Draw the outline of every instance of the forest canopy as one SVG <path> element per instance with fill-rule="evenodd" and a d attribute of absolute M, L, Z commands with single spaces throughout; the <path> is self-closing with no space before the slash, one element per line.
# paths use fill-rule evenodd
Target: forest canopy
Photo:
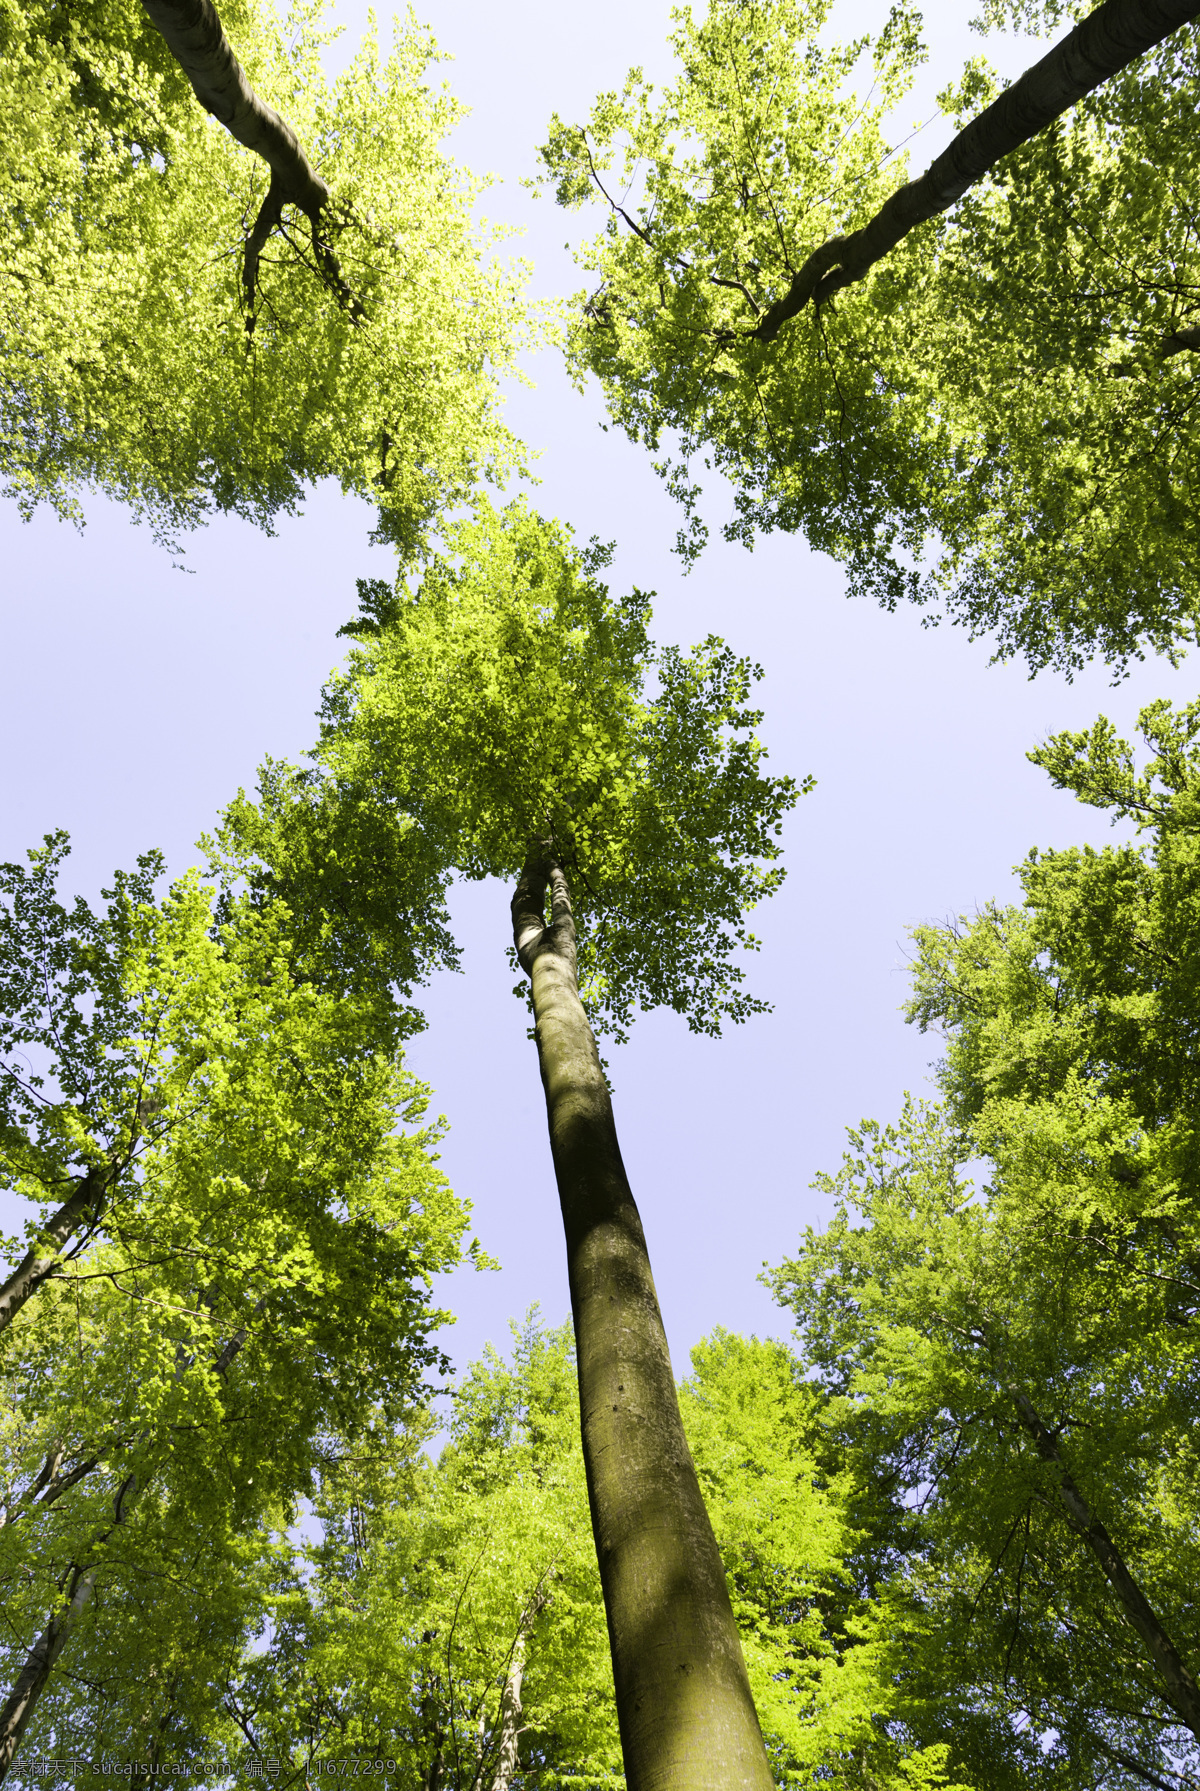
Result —
<path fill-rule="evenodd" d="M 74 517 L 88 489 L 120 499 L 168 540 L 215 513 L 231 512 L 263 526 L 296 509 L 306 488 L 325 477 L 378 506 L 383 537 L 409 548 L 439 508 L 485 477 L 503 478 L 522 456 L 502 420 L 496 384 L 539 330 L 523 293 L 525 269 L 496 253 L 500 235 L 473 216 L 481 185 L 449 160 L 443 142 L 462 110 L 435 80 L 439 51 L 411 19 L 397 21 L 390 53 L 369 33 L 343 74 L 329 79 L 322 58 L 331 36 L 319 4 L 303 4 L 285 19 L 269 5 L 237 0 L 222 13 L 254 88 L 289 117 L 331 196 L 320 217 L 324 240 L 297 207 L 287 207 L 261 249 L 248 293 L 245 256 L 272 174 L 204 110 L 138 0 L 101 5 L 11 0 L 0 11 L 0 88 L 12 126 L 0 151 L 0 475 L 25 514 L 42 501 Z"/>
<path fill-rule="evenodd" d="M 18 1211 L 0 1301 L 0 1781 L 100 1785 L 367 1777 L 424 1791 L 821 1791 L 1189 1791 L 1200 1768 L 1196 1407 L 1200 705 L 1150 704 L 1135 748 L 1104 718 L 1030 754 L 1056 784 L 1124 829 L 1112 846 L 1031 852 L 1014 901 L 916 929 L 909 1020 L 944 1040 L 935 1100 L 853 1128 L 843 1166 L 815 1184 L 830 1218 L 765 1273 L 794 1343 L 710 1328 L 677 1380 L 650 1262 L 709 1220 L 711 1170 L 641 1169 L 654 1220 L 644 1226 L 617 1130 L 622 1073 L 598 1054 L 643 1012 L 667 1007 L 708 1043 L 771 1005 L 743 982 L 753 908 L 781 889 L 784 822 L 814 779 L 768 769 L 754 662 L 711 631 L 690 648 L 651 639 L 651 592 L 609 588 L 613 552 L 505 487 L 524 470 L 500 392 L 547 324 L 444 144 L 462 109 L 434 80 L 437 48 L 411 17 L 329 78 L 322 9 L 194 0 L 0 0 L 0 81 L 13 123 L 0 156 L 0 470 L 21 513 L 113 497 L 165 541 L 221 512 L 270 530 L 322 478 L 373 504 L 396 576 L 366 578 L 305 760 L 270 758 L 199 843 L 207 864 L 171 879 L 153 851 L 94 900 L 66 897 L 65 832 L 0 869 L 0 1190 Z M 1009 89 L 976 57 L 941 96 L 953 143 L 911 184 L 893 125 L 925 55 L 919 14 L 900 0 L 873 35 L 838 45 L 832 0 L 716 0 L 674 15 L 675 78 L 657 92 L 636 71 L 579 126 L 554 120 L 542 160 L 561 204 L 607 207 L 565 346 L 684 505 L 683 558 L 702 551 L 706 473 L 732 485 L 731 541 L 783 530 L 840 561 L 849 591 L 947 616 L 1038 670 L 1182 654 L 1195 638 L 1196 28 L 1187 0 L 985 0 L 982 25 L 1061 34 Z M 542 1228 L 558 1194 L 571 1322 L 547 1329 L 536 1310 L 455 1378 L 446 1351 L 449 1270 L 494 1267 L 445 1176 L 416 1055 L 430 978 L 464 966 L 450 906 L 456 879 L 489 884 L 496 934 L 529 1008 L 550 1152 L 489 1156 Z M 686 1119 L 705 1139 L 792 1121 L 726 1091 Z M 749 1171 L 715 1192 L 750 1233 L 769 1193 Z M 860 828 L 844 858 L 804 867 L 837 890 L 879 856 Z M 497 1052 L 464 1028 L 482 1110 L 500 1083 Z"/>
<path fill-rule="evenodd" d="M 1195 639 L 1200 572 L 1195 545 L 1198 245 L 1194 203 L 1200 70 L 1196 27 L 1178 29 L 992 168 L 953 208 L 921 224 L 861 277 L 762 339 L 758 324 L 814 249 L 862 227 L 903 179 L 907 153 L 893 143 L 895 111 L 923 58 L 918 13 L 896 6 L 878 36 L 831 43 L 839 18 L 827 0 L 716 0 L 706 12 L 676 14 L 674 79 L 659 93 L 634 69 L 622 91 L 601 95 L 585 123 L 556 121 L 542 158 L 560 204 L 602 206 L 606 224 L 577 254 L 590 284 L 576 299 L 568 355 L 577 379 L 595 375 L 614 423 L 657 455 L 656 468 L 685 509 L 680 551 L 692 557 L 706 537 L 699 506 L 706 467 L 730 482 L 734 509 L 725 536 L 749 547 L 761 531 L 793 531 L 846 566 L 848 593 L 920 605 L 992 640 L 999 655 L 1075 671 L 1096 653 L 1117 669 L 1146 650 L 1170 652 Z M 960 127 L 999 91 L 982 57 L 939 100 Z M 1088 8 L 993 6 L 986 22 L 1052 29 Z"/>

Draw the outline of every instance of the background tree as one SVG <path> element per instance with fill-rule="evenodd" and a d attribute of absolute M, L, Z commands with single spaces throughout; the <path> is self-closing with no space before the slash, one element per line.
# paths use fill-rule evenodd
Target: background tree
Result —
<path fill-rule="evenodd" d="M 731 481 L 735 508 L 726 535 L 750 545 L 759 529 L 793 529 L 846 564 L 851 592 L 921 603 L 995 639 L 1000 653 L 1071 670 L 1097 651 L 1118 666 L 1148 646 L 1163 651 L 1194 638 L 1198 581 L 1189 517 L 1195 492 L 1194 328 L 1200 300 L 1193 207 L 1198 38 L 1186 25 L 995 165 L 951 212 L 929 217 L 827 302 L 809 304 L 774 334 L 783 300 L 806 269 L 828 276 L 894 191 L 902 164 L 884 130 L 921 57 L 915 14 L 897 6 L 876 39 L 829 46 L 826 0 L 778 0 L 753 8 L 728 0 L 699 22 L 682 14 L 674 38 L 679 77 L 658 97 L 635 71 L 621 94 L 602 95 L 585 129 L 556 122 L 543 157 L 562 204 L 598 198 L 609 207 L 607 227 L 579 256 L 596 284 L 578 307 L 568 350 L 576 374 L 595 373 L 615 422 L 662 456 L 656 465 L 691 517 L 683 551 L 700 549 L 698 456 Z M 941 100 L 961 126 L 997 84 L 977 62 Z M 1071 7 L 1015 9 L 1025 27 L 1057 26 Z M 868 52 L 870 91 L 862 102 L 847 85 Z M 1015 11 L 996 4 L 986 15 L 997 24 Z"/>
<path fill-rule="evenodd" d="M 1196 1504 L 1192 1411 L 1195 1401 L 1195 1108 L 1188 1041 L 1195 1024 L 1194 954 L 1200 713 L 1154 704 L 1140 718 L 1153 757 L 1143 772 L 1103 719 L 1088 734 L 1056 736 L 1032 756 L 1084 800 L 1136 821 L 1142 839 L 1107 849 L 1033 854 L 1021 870 L 1025 904 L 948 927 L 919 929 L 913 1018 L 946 1031 L 945 1120 L 910 1112 L 895 1133 L 864 1127 L 842 1174 L 827 1186 L 842 1202 L 837 1221 L 776 1275 L 777 1290 L 795 1306 L 825 1385 L 842 1400 L 843 1425 L 894 1499 L 915 1504 L 909 1572 L 956 1639 L 946 1670 L 1001 1726 L 1028 1725 L 1031 1748 L 1020 1770 L 1072 1783 L 1172 1783 L 1193 1760 L 1200 1714 L 1194 1600 Z M 976 1200 L 960 1165 L 978 1155 L 990 1165 L 986 1200 Z"/>
<path fill-rule="evenodd" d="M 668 1003 L 704 1032 L 762 1006 L 743 992 L 735 948 L 752 943 L 745 912 L 779 883 L 777 832 L 796 791 L 790 779 L 765 779 L 748 699 L 752 670 L 713 638 L 690 655 L 650 649 L 643 594 L 615 604 L 597 578 L 605 554 L 572 550 L 564 532 L 513 504 L 501 516 L 480 500 L 473 517 L 447 531 L 447 552 L 428 561 L 419 589 L 366 585 L 359 648 L 328 690 L 315 772 L 293 781 L 297 806 L 321 783 L 354 815 L 371 806 L 400 831 L 418 830 L 441 861 L 471 877 L 520 875 L 513 907 L 515 948 L 532 976 L 534 1014 L 568 1249 L 590 1501 L 609 1622 L 626 1773 L 632 1786 L 705 1783 L 716 1773 L 753 1785 L 769 1778 L 720 1564 L 684 1437 L 640 1220 L 620 1160 L 608 1091 L 580 991 L 598 1025 L 622 1034 L 636 1008 Z M 227 852 L 253 852 L 258 830 L 287 830 L 288 787 L 277 772 L 260 805 L 231 810 L 220 842 Z M 580 977 L 568 873 L 585 919 Z M 553 932 L 544 926 L 547 883 L 553 883 Z M 349 881 L 369 887 L 370 866 L 361 865 Z M 642 690 L 652 667 L 659 687 L 651 699 Z"/>
<path fill-rule="evenodd" d="M 172 53 L 137 1 L 61 8 L 43 0 L 13 0 L 0 11 L 1 91 L 16 122 L 0 154 L 0 254 L 6 270 L 0 316 L 0 475 L 26 513 L 41 500 L 78 517 L 78 490 L 94 488 L 128 503 L 168 537 L 218 511 L 232 511 L 269 528 L 273 515 L 295 509 L 307 484 L 327 476 L 380 506 L 383 535 L 409 547 L 439 503 L 511 468 L 519 450 L 500 421 L 494 387 L 528 332 L 521 296 L 524 273 L 495 254 L 497 237 L 470 217 L 480 187 L 445 158 L 440 142 L 460 114 L 453 100 L 428 85 L 436 47 L 411 24 L 399 29 L 389 58 L 370 36 L 335 82 L 323 74 L 320 8 L 304 5 L 287 21 L 252 0 L 234 0 L 224 17 L 239 59 L 263 102 L 286 115 L 328 197 L 317 224 L 283 197 L 271 169 L 203 111 Z"/>
<path fill-rule="evenodd" d="M 466 1216 L 430 1160 L 438 1132 L 419 1129 L 427 1092 L 399 1066 L 393 1017 L 377 1001 L 296 973 L 287 908 L 240 898 L 216 922 L 212 895 L 193 874 L 152 903 L 153 860 L 119 883 L 106 917 L 55 902 L 52 876 L 64 842 L 34 854 L 31 872 L 6 867 L 4 1145 L 8 1185 L 53 1212 L 75 1175 L 87 1196 L 73 1230 L 33 1217 L 27 1231 L 40 1269 L 0 1342 L 3 1390 L 1 1571 L 7 1624 L 0 1642 L 10 1692 L 0 1711 L 0 1773 L 25 1735 L 37 1745 L 89 1728 L 73 1672 L 63 1689 L 64 1649 L 104 1699 L 174 1684 L 174 1720 L 194 1724 L 222 1681 L 221 1663 L 251 1592 L 240 1576 L 272 1527 L 285 1528 L 332 1437 L 354 1437 L 378 1407 L 395 1414 L 440 1357 L 428 1335 L 444 1316 L 430 1306 L 430 1276 L 458 1261 Z M 139 1622 L 147 1597 L 167 1585 L 174 1614 Z"/>
<path fill-rule="evenodd" d="M 295 1758 L 297 1736 L 322 1777 L 364 1758 L 394 1760 L 397 1782 L 464 1791 L 559 1783 L 564 1775 L 583 1784 L 622 1784 L 602 1597 L 590 1539 L 569 1328 L 547 1331 L 532 1313 L 516 1334 L 511 1364 L 489 1349 L 456 1389 L 448 1437 L 435 1464 L 414 1446 L 436 1426 L 432 1414 L 418 1413 L 404 1431 L 377 1431 L 373 1446 L 351 1452 L 326 1475 L 315 1508 L 321 1540 L 299 1551 L 273 1613 L 270 1647 L 243 1660 L 236 1697 L 268 1753 Z"/>
<path fill-rule="evenodd" d="M 449 1436 L 436 1465 L 412 1451 L 419 1423 L 336 1465 L 317 1504 L 322 1540 L 301 1551 L 273 1614 L 270 1647 L 244 1660 L 236 1697 L 271 1754 L 297 1762 L 302 1747 L 314 1782 L 364 1759 L 393 1759 L 398 1782 L 479 1788 L 622 1784 L 600 1582 L 587 1535 L 587 1501 L 570 1326 L 547 1331 L 532 1313 L 516 1334 L 510 1363 L 488 1349 L 455 1395 Z M 680 1388 L 681 1406 L 727 1571 L 778 1785 L 944 1786 L 944 1747 L 918 1753 L 904 1735 L 895 1662 L 920 1636 L 921 1617 L 896 1605 L 876 1622 L 861 1579 L 853 1477 L 828 1471 L 819 1399 L 788 1349 L 719 1332 L 693 1352 L 693 1373 Z"/>

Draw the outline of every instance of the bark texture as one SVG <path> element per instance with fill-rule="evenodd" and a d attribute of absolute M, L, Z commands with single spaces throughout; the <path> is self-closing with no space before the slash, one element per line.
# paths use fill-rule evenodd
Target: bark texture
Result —
<path fill-rule="evenodd" d="M 96 1222 L 103 1210 L 108 1181 L 107 1172 L 93 1169 L 77 1185 L 75 1191 L 44 1226 L 37 1242 L 0 1287 L 0 1333 L 11 1324 L 17 1313 L 36 1290 L 54 1272 L 64 1245 L 86 1224 Z"/>
<path fill-rule="evenodd" d="M 818 305 L 838 290 L 860 279 L 917 225 L 946 211 L 1002 157 L 1027 141 L 1107 79 L 1200 14 L 1199 0 L 1106 0 L 964 128 L 919 179 L 899 188 L 867 225 L 845 237 L 832 239 L 814 252 L 793 278 L 788 292 L 766 311 L 751 337 L 771 341 L 783 325 L 811 302 Z M 1195 344 L 1181 340 L 1173 353 Z"/>
<path fill-rule="evenodd" d="M 1033 1441 L 1042 1460 L 1052 1467 L 1062 1508 L 1072 1529 L 1094 1554 L 1161 1679 L 1165 1697 L 1193 1734 L 1200 1738 L 1200 1687 L 1155 1613 L 1102 1522 L 1096 1516 L 1073 1479 L 1063 1459 L 1056 1435 L 1043 1424 L 1027 1395 L 1017 1390 L 1013 1396 L 1020 1422 Z"/>
<path fill-rule="evenodd" d="M 682 1426 L 672 1371 L 641 1223 L 621 1159 L 609 1093 L 577 986 L 575 933 L 567 881 L 550 847 L 532 846 L 512 901 L 514 939 L 522 966 L 531 978 L 539 1057 L 565 1234 L 579 1374 L 583 1447 L 593 1527 L 612 1652 L 618 1717 L 628 1791 L 770 1791 L 773 1786 L 721 1562 Z M 551 895 L 552 923 L 544 923 L 547 888 Z"/>

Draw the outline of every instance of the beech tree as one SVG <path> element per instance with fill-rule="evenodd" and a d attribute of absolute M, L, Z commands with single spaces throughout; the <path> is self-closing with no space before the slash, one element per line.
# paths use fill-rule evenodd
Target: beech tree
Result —
<path fill-rule="evenodd" d="M 944 1117 L 911 1112 L 894 1132 L 864 1127 L 843 1172 L 826 1186 L 841 1204 L 833 1225 L 776 1274 L 776 1288 L 796 1309 L 825 1385 L 843 1401 L 844 1428 L 896 1494 L 922 1486 L 921 1517 L 912 1519 L 914 1581 L 944 1614 L 949 1673 L 965 1709 L 977 1695 L 996 1723 L 992 1735 L 976 1733 L 979 1758 L 988 1758 L 1017 1723 L 1029 1733 L 1024 1771 L 1057 1760 L 1063 1783 L 1172 1784 L 1197 1755 L 1200 1649 L 1194 1606 L 1196 1519 L 1194 1452 L 1196 1260 L 1194 1092 L 1191 1088 L 1195 993 L 1189 938 L 1196 925 L 1200 710 L 1154 703 L 1139 718 L 1150 760 L 1143 772 L 1103 718 L 1088 734 L 1056 736 L 1031 756 L 1083 800 L 1136 823 L 1142 838 L 1103 850 L 1035 852 L 1021 869 L 1024 903 L 948 927 L 919 929 L 912 1017 L 945 1033 Z M 986 1198 L 975 1198 L 961 1171 L 971 1157 L 988 1163 Z"/>
<path fill-rule="evenodd" d="M 1097 651 L 1118 667 L 1147 648 L 1170 651 L 1194 638 L 1200 577 L 1189 519 L 1196 499 L 1195 358 L 1200 300 L 1193 207 L 1198 77 L 1194 5 L 1108 0 L 1004 93 L 981 61 L 940 97 L 961 133 L 919 180 L 896 186 L 904 161 L 884 131 L 922 56 L 914 13 L 896 5 L 876 38 L 828 45 L 829 0 L 720 1 L 700 22 L 681 12 L 673 39 L 679 74 L 660 96 L 634 70 L 622 92 L 602 95 L 585 127 L 555 122 L 542 156 L 561 204 L 603 203 L 607 227 L 579 253 L 594 285 L 578 302 L 568 350 L 576 375 L 596 374 L 615 423 L 659 454 L 656 467 L 685 508 L 684 553 L 701 549 L 699 458 L 734 488 L 728 537 L 751 545 L 759 530 L 793 530 L 846 564 L 850 593 L 922 604 L 995 639 L 999 653 L 1072 670 Z M 1051 29 L 1083 8 L 995 2 L 985 19 Z M 867 97 L 849 90 L 869 57 Z"/>
<path fill-rule="evenodd" d="M 764 778 L 748 698 L 754 671 L 713 638 L 690 654 L 650 648 L 644 593 L 614 603 L 598 578 L 606 554 L 574 551 L 565 532 L 515 504 L 500 514 L 480 499 L 472 517 L 446 530 L 446 551 L 429 559 L 417 589 L 366 582 L 350 667 L 327 688 L 323 732 L 308 774 L 271 769 L 256 804 L 235 804 L 218 841 L 230 856 L 260 854 L 264 888 L 270 888 L 270 842 L 301 832 L 307 807 L 375 815 L 468 877 L 517 878 L 512 907 L 514 953 L 529 979 L 568 1254 L 589 1500 L 608 1620 L 625 1772 L 632 1787 L 771 1782 L 720 1561 L 685 1440 L 640 1219 L 625 1176 L 592 1025 L 622 1037 L 637 1007 L 672 1006 L 695 1029 L 713 1033 L 763 1007 L 743 990 L 736 948 L 753 945 L 745 913 L 779 884 L 777 832 L 797 790 L 789 778 Z M 374 881 L 347 834 L 337 848 L 349 901 Z M 658 693 L 642 694 L 652 670 Z"/>
<path fill-rule="evenodd" d="M 437 47 L 411 23 L 399 27 L 390 56 L 369 35 L 349 68 L 333 82 L 323 74 L 321 7 L 302 3 L 288 20 L 258 0 L 235 0 L 225 9 L 229 38 L 209 0 L 57 6 L 50 0 L 14 0 L 0 11 L 0 86 L 13 127 L 0 150 L 0 256 L 7 271 L 0 299 L 0 475 L 26 515 L 41 500 L 79 517 L 79 491 L 94 488 L 129 504 L 167 538 L 216 512 L 231 511 L 264 526 L 297 505 L 307 484 L 328 477 L 379 506 L 383 535 L 408 547 L 441 501 L 453 501 L 484 475 L 502 477 L 521 456 L 499 417 L 496 384 L 529 334 L 521 269 L 496 254 L 497 235 L 470 217 L 480 186 L 445 157 L 441 142 L 460 114 L 453 99 L 429 85 Z"/>
<path fill-rule="evenodd" d="M 270 1646 L 247 1652 L 232 1692 L 261 1753 L 304 1768 L 313 1783 L 359 1772 L 363 1761 L 391 1763 L 398 1782 L 457 1791 L 509 1791 L 510 1786 L 623 1785 L 600 1582 L 590 1544 L 571 1327 L 546 1331 L 533 1313 L 516 1333 L 510 1362 L 489 1347 L 455 1392 L 448 1440 L 436 1465 L 414 1448 L 419 1422 L 344 1458 L 326 1475 L 318 1505 L 322 1537 L 300 1551 L 271 1608 Z M 901 1601 L 867 1597 L 854 1475 L 833 1467 L 821 1420 L 821 1403 L 786 1347 L 718 1332 L 693 1351 L 693 1372 L 680 1387 L 681 1411 L 713 1519 L 777 1785 L 945 1786 L 947 1747 L 914 1748 L 896 1667 L 929 1642 L 921 1614 Z"/>
<path fill-rule="evenodd" d="M 24 869 L 6 866 L 0 946 L 3 1183 L 32 1205 L 23 1264 L 7 1286 L 7 1325 L 0 1343 L 0 1570 L 6 1618 L 0 1649 L 9 1690 L 0 1702 L 0 1778 L 23 1740 L 62 1745 L 71 1728 L 54 1693 L 73 1654 L 86 1652 L 102 1685 L 154 1690 L 173 1682 L 178 1709 L 194 1714 L 213 1696 L 248 1593 L 238 1574 L 265 1529 L 284 1528 L 333 1438 L 353 1438 L 377 1410 L 396 1416 L 441 1357 L 428 1338 L 443 1316 L 430 1305 L 429 1277 L 459 1260 L 465 1213 L 430 1160 L 438 1132 L 420 1127 L 427 1091 L 401 1068 L 392 1017 L 375 996 L 312 976 L 312 958 L 294 950 L 290 914 L 283 903 L 231 897 L 216 918 L 213 891 L 191 874 L 154 901 L 155 858 L 118 880 L 105 913 L 57 902 L 54 880 L 66 843 L 57 836 Z M 145 1617 L 162 1583 L 185 1589 L 193 1623 Z"/>

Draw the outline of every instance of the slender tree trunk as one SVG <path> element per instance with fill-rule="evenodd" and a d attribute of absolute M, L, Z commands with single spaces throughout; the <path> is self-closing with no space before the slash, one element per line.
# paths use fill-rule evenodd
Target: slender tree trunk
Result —
<path fill-rule="evenodd" d="M 501 1698 L 499 1744 L 496 1770 L 492 1782 L 492 1791 L 509 1791 L 519 1769 L 519 1740 L 522 1709 L 522 1687 L 526 1644 L 524 1634 L 520 1634 L 515 1642 Z"/>
<path fill-rule="evenodd" d="M 607 1085 L 577 987 L 575 934 L 566 879 L 549 846 L 530 849 L 512 904 L 514 939 L 522 966 L 531 977 L 538 1049 L 566 1241 L 580 1390 L 582 1438 L 591 1513 L 612 1652 L 617 1710 L 628 1791 L 770 1791 L 773 1785 L 719 1555 L 681 1423 L 672 1370 L 640 1218 L 623 1168 Z M 543 918 L 548 887 L 552 903 L 551 925 Z"/>
<path fill-rule="evenodd" d="M 12 1691 L 0 1712 L 0 1784 L 5 1780 L 25 1730 L 34 1712 L 50 1673 L 79 1618 L 91 1600 L 97 1569 L 93 1566 L 85 1569 L 74 1567 L 70 1596 L 65 1605 L 56 1610 L 31 1649 Z"/>
<path fill-rule="evenodd" d="M 846 237 L 833 239 L 816 250 L 793 277 L 789 291 L 765 312 L 751 336 L 767 342 L 811 301 L 818 305 L 834 292 L 860 279 L 917 225 L 947 210 L 1002 157 L 1027 141 L 1107 79 L 1200 14 L 1198 0 L 1105 0 L 964 129 L 919 179 L 897 190 L 868 224 Z M 1172 353 L 1198 345 L 1178 331 Z"/>
<path fill-rule="evenodd" d="M 1027 1395 L 1018 1390 L 1012 1394 L 1021 1424 L 1033 1440 L 1041 1459 L 1053 1468 L 1059 1499 L 1070 1526 L 1096 1557 L 1116 1595 L 1129 1623 L 1139 1636 L 1161 1680 L 1164 1697 L 1191 1731 L 1200 1740 L 1200 1687 L 1159 1620 L 1106 1529 L 1093 1512 L 1064 1463 L 1056 1436 L 1044 1425 Z"/>
<path fill-rule="evenodd" d="M 92 1170 L 77 1184 L 75 1192 L 57 1211 L 42 1229 L 38 1241 L 0 1287 L 0 1333 L 9 1326 L 20 1309 L 57 1266 L 62 1248 L 87 1221 L 98 1219 L 103 1209 L 108 1176 L 106 1171 Z M 51 1244 L 53 1249 L 46 1251 L 45 1243 Z"/>

